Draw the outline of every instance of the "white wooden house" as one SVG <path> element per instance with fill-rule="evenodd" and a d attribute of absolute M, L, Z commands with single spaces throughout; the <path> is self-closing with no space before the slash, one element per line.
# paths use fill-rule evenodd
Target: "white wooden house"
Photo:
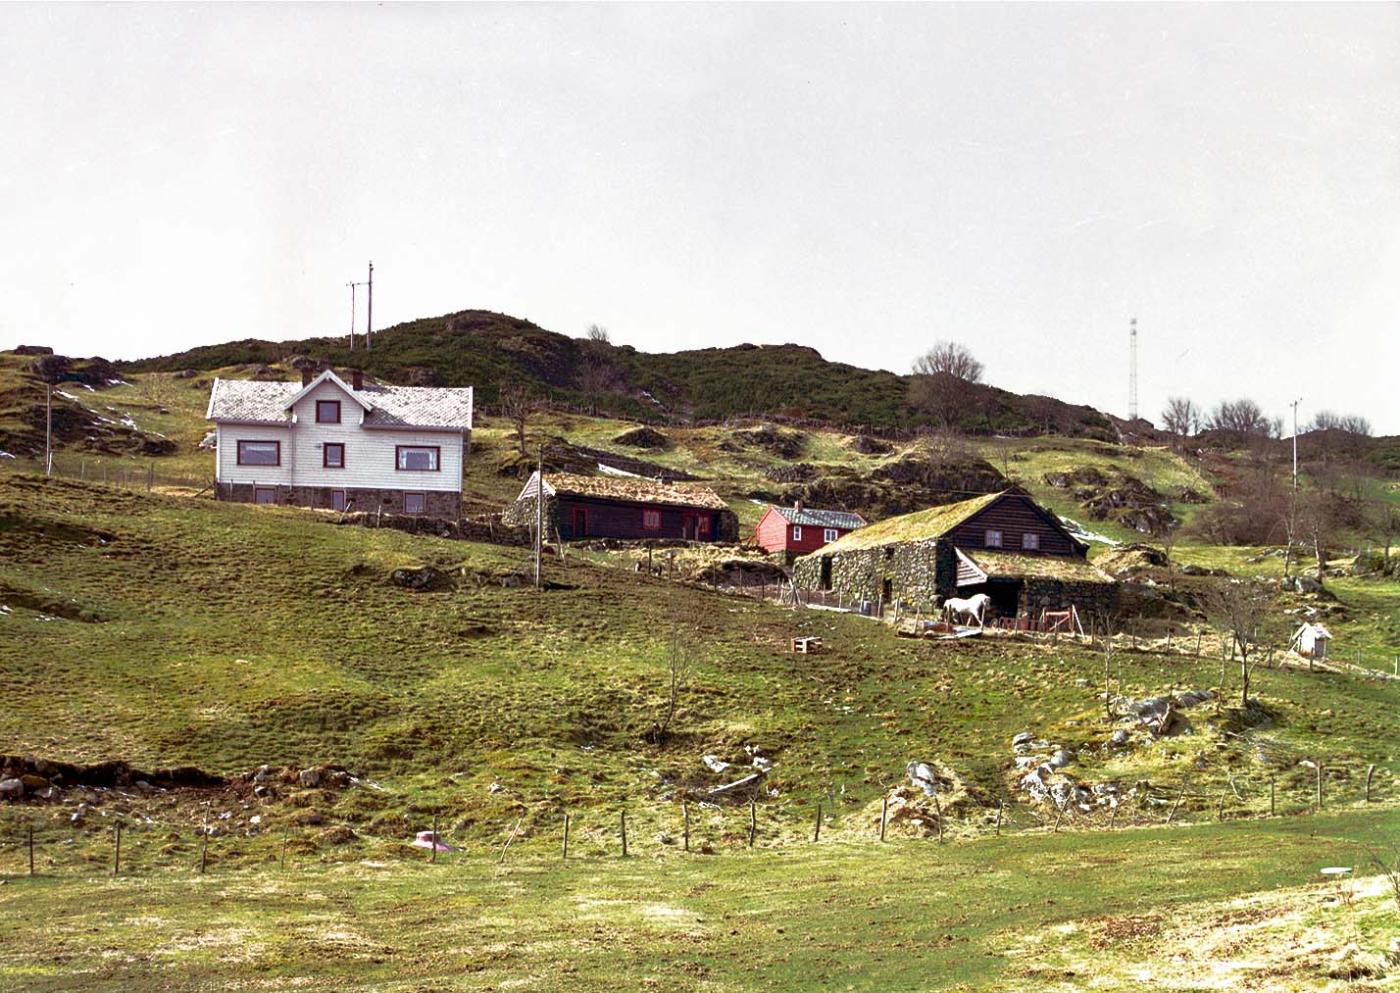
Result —
<path fill-rule="evenodd" d="M 1332 636 L 1326 627 L 1320 623 L 1304 622 L 1294 634 L 1290 647 L 1304 657 L 1320 660 L 1327 658 L 1327 649 Z"/>
<path fill-rule="evenodd" d="M 216 430 L 216 496 L 225 500 L 426 515 L 453 519 L 460 515 L 463 463 L 472 425 L 473 389 L 390 386 L 365 382 L 361 373 L 354 370 L 349 383 L 328 369 L 313 378 L 309 373 L 298 383 L 215 379 L 207 413 Z"/>

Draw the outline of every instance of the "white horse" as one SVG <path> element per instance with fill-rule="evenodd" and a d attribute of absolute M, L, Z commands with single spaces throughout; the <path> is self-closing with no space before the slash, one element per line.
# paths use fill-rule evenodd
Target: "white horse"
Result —
<path fill-rule="evenodd" d="M 951 624 L 956 623 L 957 619 L 961 617 L 971 620 L 976 620 L 979 627 L 985 627 L 985 617 L 986 611 L 991 602 L 991 597 L 983 592 L 966 599 L 952 598 L 945 601 L 943 607 L 945 621 Z"/>

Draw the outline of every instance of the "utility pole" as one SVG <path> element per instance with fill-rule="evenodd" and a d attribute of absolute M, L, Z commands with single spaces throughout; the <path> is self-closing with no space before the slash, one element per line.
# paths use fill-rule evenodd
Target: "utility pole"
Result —
<path fill-rule="evenodd" d="M 46 381 L 46 426 L 45 449 L 45 476 L 52 475 L 53 456 L 52 449 L 52 383 Z"/>
<path fill-rule="evenodd" d="M 1293 412 L 1292 453 L 1292 477 L 1293 489 L 1296 494 L 1298 487 L 1298 467 L 1297 444 L 1298 429 L 1297 414 L 1298 406 L 1302 398 L 1297 398 L 1291 404 Z"/>
<path fill-rule="evenodd" d="M 352 281 L 346 284 L 351 290 L 351 309 L 350 314 L 351 318 L 349 336 L 349 350 L 354 351 L 355 335 L 355 292 L 356 288 L 359 284 Z"/>
<path fill-rule="evenodd" d="M 1135 317 L 1130 319 L 1130 369 L 1129 392 L 1129 421 L 1135 421 L 1138 417 L 1138 388 L 1137 365 L 1137 323 Z"/>
<path fill-rule="evenodd" d="M 541 443 L 537 468 L 535 549 L 534 572 L 534 584 L 537 590 L 541 588 L 541 567 L 544 489 L 543 468 L 543 445 Z"/>
<path fill-rule="evenodd" d="M 365 347 L 367 351 L 371 348 L 372 328 L 373 328 L 372 317 L 373 293 L 373 264 L 371 260 L 368 265 L 368 272 L 367 285 L 368 289 L 367 314 L 367 327 L 365 339 Z"/>

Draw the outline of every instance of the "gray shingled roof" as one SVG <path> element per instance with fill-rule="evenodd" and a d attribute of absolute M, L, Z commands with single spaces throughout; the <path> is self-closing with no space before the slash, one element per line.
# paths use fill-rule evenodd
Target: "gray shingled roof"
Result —
<path fill-rule="evenodd" d="M 473 400 L 471 388 L 414 387 L 367 384 L 355 396 L 369 405 L 364 424 L 372 428 L 440 428 L 469 430 L 472 425 Z M 304 389 L 300 382 L 264 382 L 215 378 L 206 418 L 210 420 L 282 424 L 288 420 L 287 404 Z"/>
<path fill-rule="evenodd" d="M 774 505 L 774 510 L 790 523 L 794 525 L 853 530 L 866 526 L 867 522 L 861 515 L 853 512 L 834 510 L 812 509 L 804 507 L 800 510 L 793 507 Z"/>
<path fill-rule="evenodd" d="M 630 503 L 654 504 L 718 510 L 728 510 L 728 506 L 709 486 L 693 483 L 666 483 L 640 478 L 625 478 L 558 473 L 546 473 L 545 480 L 546 495 L 560 495 L 598 498 Z M 534 472 L 516 500 L 533 499 L 537 488 L 538 472 Z"/>

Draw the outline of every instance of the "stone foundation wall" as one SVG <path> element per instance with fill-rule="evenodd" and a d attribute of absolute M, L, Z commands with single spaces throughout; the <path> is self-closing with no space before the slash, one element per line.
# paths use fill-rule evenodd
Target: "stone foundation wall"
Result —
<path fill-rule="evenodd" d="M 884 583 L 889 580 L 891 596 L 912 608 L 933 610 L 940 597 L 946 597 L 955 587 L 956 561 L 953 546 L 943 541 L 911 543 L 836 553 L 828 556 L 819 551 L 801 558 L 793 565 L 793 579 L 799 587 L 810 590 L 822 590 L 822 559 L 831 559 L 830 589 L 852 599 L 878 600 L 884 596 Z"/>
<path fill-rule="evenodd" d="M 1076 608 L 1087 631 L 1091 623 L 1113 615 L 1120 605 L 1117 584 L 1028 578 L 1023 581 L 1018 607 L 1021 615 L 1038 619 L 1042 610 L 1058 611 L 1067 609 L 1072 605 Z"/>
<path fill-rule="evenodd" d="M 404 491 L 356 488 L 291 486 L 265 486 L 258 484 L 258 489 L 270 488 L 277 490 L 277 505 L 308 507 L 316 509 L 332 509 L 332 491 L 344 489 L 350 511 L 366 513 L 404 514 Z M 411 491 L 407 492 L 422 492 L 425 498 L 425 509 L 422 515 L 407 515 L 453 520 L 461 515 L 460 493 L 443 491 Z M 216 498 L 236 502 L 254 502 L 254 485 L 250 483 L 217 483 Z"/>

